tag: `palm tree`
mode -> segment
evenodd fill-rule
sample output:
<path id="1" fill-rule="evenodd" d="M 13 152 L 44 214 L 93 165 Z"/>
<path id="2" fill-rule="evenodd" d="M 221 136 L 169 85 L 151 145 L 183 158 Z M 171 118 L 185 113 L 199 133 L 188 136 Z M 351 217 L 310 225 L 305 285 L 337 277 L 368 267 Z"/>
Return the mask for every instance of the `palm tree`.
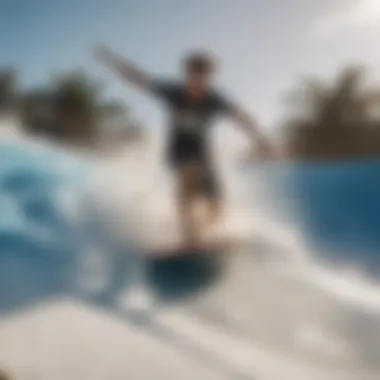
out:
<path id="1" fill-rule="evenodd" d="M 311 79 L 306 80 L 301 88 L 287 96 L 287 104 L 293 106 L 292 116 L 288 120 L 286 124 L 291 149 L 294 154 L 303 158 L 328 158 L 328 159 L 369 155 L 376 153 L 380 155 L 380 143 L 378 130 L 379 120 L 375 112 L 379 109 L 380 101 L 380 91 L 376 89 L 371 89 L 366 86 L 364 72 L 360 67 L 348 67 L 340 73 L 331 86 L 319 80 Z M 377 142 L 377 149 L 374 145 L 374 137 Z"/>
<path id="2" fill-rule="evenodd" d="M 123 125 L 127 128 L 134 129 L 134 125 L 130 121 L 129 113 L 125 105 L 121 101 L 114 99 L 107 99 L 103 96 L 104 88 L 104 84 L 100 81 L 93 78 L 85 71 L 81 70 L 73 70 L 66 73 L 59 75 L 53 79 L 51 86 L 51 93 L 56 102 L 55 107 L 57 119 L 63 126 L 66 138 L 71 141 L 86 143 L 90 143 L 96 140 L 110 124 L 116 124 Z"/>
<path id="3" fill-rule="evenodd" d="M 62 139 L 62 131 L 56 117 L 55 110 L 55 100 L 53 95 L 47 88 L 37 88 L 24 92 L 20 98 L 20 116 L 24 131 L 31 134 L 41 134 L 58 140 Z"/>
<path id="4" fill-rule="evenodd" d="M 123 102 L 115 99 L 107 99 L 104 95 L 104 86 L 102 82 L 92 77 L 85 70 L 75 69 L 56 75 L 47 83 L 41 86 L 22 93 L 18 91 L 16 72 L 4 69 L 0 74 L 0 110 L 19 100 L 20 110 L 19 115 L 26 132 L 33 134 L 42 134 L 48 137 L 64 142 L 79 144 L 90 144 L 102 136 L 105 129 L 123 130 L 129 133 L 123 133 L 122 140 L 133 141 L 142 137 L 142 129 L 137 127 L 131 120 L 128 110 Z"/>
<path id="5" fill-rule="evenodd" d="M 92 78 L 84 70 L 74 70 L 56 76 L 51 83 L 51 93 L 55 103 L 55 113 L 56 117 L 64 127 L 64 138 L 71 141 L 88 143 L 96 136 L 97 122 L 102 106 L 102 97 L 103 87 L 102 83 Z"/>

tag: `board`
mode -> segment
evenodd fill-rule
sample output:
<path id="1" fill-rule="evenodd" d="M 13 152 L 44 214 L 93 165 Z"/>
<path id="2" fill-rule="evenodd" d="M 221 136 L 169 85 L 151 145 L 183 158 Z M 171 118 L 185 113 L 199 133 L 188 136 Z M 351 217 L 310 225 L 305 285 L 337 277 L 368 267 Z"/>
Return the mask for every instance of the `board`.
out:
<path id="1" fill-rule="evenodd" d="M 206 241 L 200 242 L 191 246 L 181 245 L 171 245 L 160 247 L 157 249 L 151 251 L 148 255 L 155 259 L 163 259 L 179 257 L 188 257 L 201 256 L 215 253 L 216 254 L 225 252 L 231 250 L 237 246 L 236 242 L 232 240 L 228 239 L 217 239 L 219 240 Z"/>

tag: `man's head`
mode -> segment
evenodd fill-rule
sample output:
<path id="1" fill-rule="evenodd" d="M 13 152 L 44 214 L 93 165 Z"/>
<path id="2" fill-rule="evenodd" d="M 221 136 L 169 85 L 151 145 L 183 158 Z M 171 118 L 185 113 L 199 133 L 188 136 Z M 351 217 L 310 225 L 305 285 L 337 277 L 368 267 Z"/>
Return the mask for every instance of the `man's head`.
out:
<path id="1" fill-rule="evenodd" d="M 213 58 L 209 55 L 205 53 L 201 52 L 196 52 L 190 54 L 185 58 L 184 65 L 185 72 L 188 83 L 188 85 L 196 89 L 201 90 L 207 88 L 216 70 L 216 64 Z"/>

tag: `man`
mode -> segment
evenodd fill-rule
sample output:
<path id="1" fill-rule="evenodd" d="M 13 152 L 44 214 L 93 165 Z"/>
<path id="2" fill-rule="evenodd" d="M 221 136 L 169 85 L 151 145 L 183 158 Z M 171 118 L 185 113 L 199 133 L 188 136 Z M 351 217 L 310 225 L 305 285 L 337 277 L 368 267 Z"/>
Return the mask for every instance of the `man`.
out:
<path id="1" fill-rule="evenodd" d="M 254 142 L 259 154 L 265 154 L 269 152 L 269 145 L 266 139 L 259 134 L 255 124 L 246 113 L 212 88 L 212 81 L 216 67 L 211 57 L 204 53 L 198 52 L 188 55 L 184 62 L 184 71 L 185 77 L 183 82 L 160 80 L 154 79 L 139 69 L 133 64 L 105 47 L 98 47 L 95 56 L 129 83 L 162 100 L 167 106 L 171 117 L 168 150 L 168 160 L 176 178 L 178 210 L 180 225 L 184 242 L 188 246 L 199 241 L 201 232 L 195 216 L 195 208 L 196 202 L 201 195 L 206 199 L 208 224 L 214 222 L 220 214 L 221 208 L 221 195 L 211 160 L 210 151 L 207 140 L 211 124 L 214 118 L 219 115 L 224 115 L 232 117 Z"/>

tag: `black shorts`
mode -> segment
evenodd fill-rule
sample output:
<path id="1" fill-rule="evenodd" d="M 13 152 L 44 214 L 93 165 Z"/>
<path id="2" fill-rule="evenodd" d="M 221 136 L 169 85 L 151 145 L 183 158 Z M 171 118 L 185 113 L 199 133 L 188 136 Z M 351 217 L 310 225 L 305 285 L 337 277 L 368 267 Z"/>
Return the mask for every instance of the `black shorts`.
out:
<path id="1" fill-rule="evenodd" d="M 170 141 L 168 151 L 168 159 L 170 167 L 176 170 L 181 170 L 182 167 L 187 165 L 194 164 L 198 165 L 201 169 L 201 173 L 198 186 L 199 193 L 207 197 L 216 198 L 220 198 L 220 188 L 210 155 L 205 143 L 193 138 L 185 136 L 177 136 Z"/>

